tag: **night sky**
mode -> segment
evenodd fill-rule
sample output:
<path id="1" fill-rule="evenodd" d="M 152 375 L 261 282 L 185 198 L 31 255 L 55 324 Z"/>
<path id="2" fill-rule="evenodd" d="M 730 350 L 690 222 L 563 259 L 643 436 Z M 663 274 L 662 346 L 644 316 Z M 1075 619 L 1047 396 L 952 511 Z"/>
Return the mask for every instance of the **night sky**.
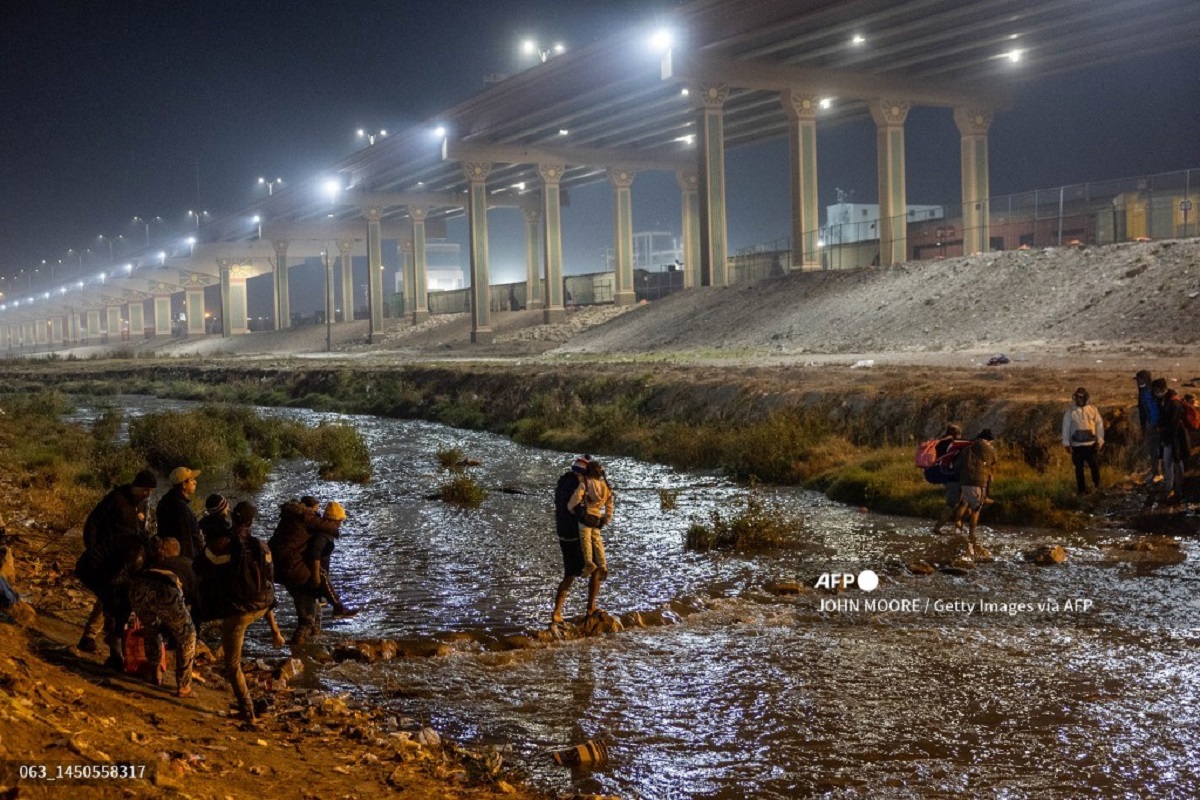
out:
<path id="1" fill-rule="evenodd" d="M 14 276 L 47 260 L 78 267 L 68 248 L 83 251 L 90 273 L 108 266 L 108 244 L 97 235 L 113 236 L 115 257 L 145 241 L 145 228 L 131 223 L 134 216 L 163 218 L 151 227 L 152 237 L 187 231 L 189 209 L 228 213 L 245 207 L 263 192 L 257 177 L 306 180 L 355 150 L 357 128 L 395 130 L 424 121 L 482 89 L 484 75 L 532 66 L 518 46 L 527 36 L 576 48 L 636 26 L 648 33 L 671 2 L 543 0 L 354 0 L 345 3 L 277 0 L 138 2 L 5 0 L 0 6 L 0 48 L 5 62 L 0 87 L 0 236 L 0 275 Z M 1200 167 L 1200 50 L 1198 46 L 1017 88 L 1015 108 L 996 117 L 990 136 L 992 195 L 1072 183 Z M 731 151 L 727 157 L 731 249 L 789 235 L 785 142 L 778 140 Z M 959 197 L 958 136 L 947 110 L 917 109 L 908 117 L 908 202 L 949 204 Z M 821 204 L 833 203 L 835 189 L 852 190 L 858 202 L 875 201 L 874 127 L 864 122 L 819 132 Z M 606 183 L 574 191 L 563 219 L 567 273 L 601 270 L 611 235 L 611 196 Z M 634 185 L 635 229 L 679 229 L 679 199 L 673 175 L 645 174 Z M 494 283 L 523 277 L 520 214 L 498 212 L 491 229 Z M 465 237 L 465 226 L 450 225 L 450 238 Z"/>

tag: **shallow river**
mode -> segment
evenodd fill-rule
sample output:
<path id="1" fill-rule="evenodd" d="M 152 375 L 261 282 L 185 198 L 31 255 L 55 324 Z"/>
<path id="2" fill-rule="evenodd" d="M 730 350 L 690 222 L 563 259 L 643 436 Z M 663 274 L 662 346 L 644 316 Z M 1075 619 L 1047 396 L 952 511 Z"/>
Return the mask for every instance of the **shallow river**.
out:
<path id="1" fill-rule="evenodd" d="M 364 666 L 347 663 L 323 671 L 323 683 L 386 703 L 460 740 L 511 746 L 510 755 L 542 788 L 648 798 L 939 797 L 1200 797 L 1200 577 L 1192 541 L 1183 543 L 1183 558 L 1165 559 L 1101 546 L 1122 537 L 1111 531 L 1067 535 L 980 528 L 997 561 L 963 576 L 913 576 L 898 565 L 918 559 L 932 541 L 927 522 L 862 513 L 794 488 L 766 492 L 801 518 L 800 547 L 777 555 L 745 556 L 685 553 L 682 540 L 690 521 L 732 504 L 747 491 L 722 479 L 614 457 L 606 465 L 618 497 L 616 521 L 605 531 L 611 577 L 603 585 L 600 605 L 614 614 L 673 607 L 680 622 L 511 652 L 490 651 L 479 642 L 546 627 L 562 565 L 552 521 L 551 489 L 571 455 L 521 447 L 504 438 L 426 423 L 271 409 L 262 413 L 306 420 L 351 419 L 371 447 L 375 479 L 369 486 L 320 482 L 311 463 L 288 464 L 253 499 L 266 516 L 256 532 L 266 539 L 281 500 L 309 493 L 343 502 L 349 515 L 333 562 L 336 582 L 361 615 L 329 626 L 331 634 L 370 638 L 424 637 L 454 643 L 451 655 Z M 470 473 L 492 492 L 480 510 L 464 513 L 425 497 L 443 482 L 434 454 L 453 446 L 483 463 Z M 770 580 L 797 580 L 810 586 L 822 572 L 857 574 L 866 568 L 882 576 L 879 589 L 775 597 L 761 588 Z M 592 772 L 574 772 L 552 764 L 550 750 L 598 737 L 609 743 L 609 762 Z M 1068 547 L 1067 564 L 1048 568 L 1026 563 L 1020 553 L 1050 541 Z M 129 415 L 186 405 L 144 398 L 118 399 Z M 585 589 L 580 581 L 568 601 L 568 616 L 582 614 Z M 677 509 L 662 511 L 659 488 L 678 490 Z M 271 653 L 260 630 L 251 653 Z M 281 625 L 292 623 L 283 596 Z"/>

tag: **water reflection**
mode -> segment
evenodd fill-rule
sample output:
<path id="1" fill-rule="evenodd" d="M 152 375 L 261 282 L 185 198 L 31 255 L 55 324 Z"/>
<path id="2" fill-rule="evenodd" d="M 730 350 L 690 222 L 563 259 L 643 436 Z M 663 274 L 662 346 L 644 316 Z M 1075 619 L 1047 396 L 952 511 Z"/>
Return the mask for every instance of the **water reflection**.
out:
<path id="1" fill-rule="evenodd" d="M 470 642 L 545 626 L 561 565 L 551 519 L 552 484 L 569 462 L 568 454 L 522 448 L 501 437 L 426 423 L 355 417 L 370 444 L 376 480 L 367 486 L 320 482 L 313 464 L 289 464 L 255 498 L 269 527 L 284 499 L 309 493 L 343 502 L 349 515 L 334 563 L 339 588 L 363 613 L 332 628 L 338 634 L 456 640 L 450 657 L 333 667 L 324 675 L 329 684 L 369 694 L 465 739 L 513 744 L 516 756 L 547 788 L 646 797 L 952 797 L 1200 796 L 1200 635 L 1191 542 L 1174 558 L 1146 559 L 1100 546 L 1121 532 L 982 531 L 998 561 L 966 576 L 912 576 L 899 566 L 920 557 L 931 542 L 925 523 L 860 513 L 798 489 L 767 490 L 803 519 L 804 545 L 794 551 L 760 556 L 697 555 L 681 548 L 688 522 L 729 504 L 745 490 L 722 480 L 618 458 L 607 466 L 618 492 L 618 519 L 607 531 L 611 578 L 603 587 L 601 605 L 616 612 L 653 609 L 687 596 L 705 597 L 710 608 L 675 625 L 507 653 L 485 651 Z M 952 603 L 1058 603 L 1060 607 L 1017 614 L 833 612 L 821 610 L 821 594 L 776 598 L 760 588 L 768 579 L 810 580 L 824 570 L 869 568 L 884 575 L 876 597 Z M 482 462 L 471 474 L 492 491 L 481 509 L 466 514 L 426 497 L 444 480 L 435 453 L 454 446 Z M 598 736 L 610 743 L 610 763 L 592 772 L 571 772 L 550 763 L 550 750 Z M 1023 561 L 1020 553 L 1051 540 L 1067 546 L 1072 559 L 1063 567 L 1040 568 Z M 121 402 L 130 415 L 182 404 L 132 397 Z M 341 416 L 296 410 L 265 410 L 314 424 Z M 1088 613 L 1064 613 L 1060 605 L 1073 597 L 1094 601 Z M 678 490 L 677 509 L 661 510 L 658 488 Z M 580 613 L 585 593 L 576 588 L 567 613 Z M 269 651 L 260 638 L 252 652 Z"/>

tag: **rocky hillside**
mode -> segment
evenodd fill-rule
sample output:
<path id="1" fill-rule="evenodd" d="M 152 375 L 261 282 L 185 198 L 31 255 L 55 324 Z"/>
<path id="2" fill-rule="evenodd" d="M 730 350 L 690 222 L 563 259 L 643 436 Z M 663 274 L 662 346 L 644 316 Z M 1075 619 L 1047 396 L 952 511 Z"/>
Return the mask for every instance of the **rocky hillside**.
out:
<path id="1" fill-rule="evenodd" d="M 1200 238 L 1091 248 L 1048 248 L 907 264 L 897 268 L 796 273 L 755 284 L 681 292 L 583 333 L 555 351 L 561 353 L 641 353 L 655 351 L 745 351 L 785 355 L 837 353 L 922 353 L 964 350 L 1066 352 L 1083 346 L 1115 351 L 1131 348 L 1176 352 L 1200 339 Z"/>

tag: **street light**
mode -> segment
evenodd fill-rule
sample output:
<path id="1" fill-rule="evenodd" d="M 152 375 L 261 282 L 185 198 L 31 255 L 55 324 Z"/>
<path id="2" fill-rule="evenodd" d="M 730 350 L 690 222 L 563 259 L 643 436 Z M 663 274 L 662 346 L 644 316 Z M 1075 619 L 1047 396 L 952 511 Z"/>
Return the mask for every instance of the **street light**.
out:
<path id="1" fill-rule="evenodd" d="M 110 263 L 112 263 L 115 259 L 113 251 L 113 240 L 110 238 L 103 235 L 99 235 L 96 240 L 100 241 L 107 242 L 110 254 Z"/>
<path id="2" fill-rule="evenodd" d="M 375 133 L 370 133 L 361 128 L 357 130 L 357 137 L 360 139 L 366 139 L 369 147 L 375 144 L 377 138 L 380 139 L 387 137 L 388 133 L 384 128 Z"/>
<path id="3" fill-rule="evenodd" d="M 192 236 L 187 238 L 186 241 L 189 245 L 189 254 L 194 256 L 194 249 L 196 242 L 196 237 Z"/>
<path id="4" fill-rule="evenodd" d="M 143 218 L 139 216 L 132 217 L 132 223 L 144 225 L 145 229 L 145 242 L 147 249 L 150 244 L 150 227 L 152 222 L 162 222 L 162 219 L 159 215 L 149 219 Z"/>
<path id="5" fill-rule="evenodd" d="M 201 218 L 204 217 L 209 216 L 209 212 L 203 211 L 197 212 L 190 209 L 187 213 L 187 217 L 194 217 L 196 222 L 196 227 L 198 231 L 201 224 Z"/>
<path id="6" fill-rule="evenodd" d="M 262 235 L 262 219 L 260 215 L 256 215 L 252 218 L 252 222 L 257 226 L 257 238 L 261 241 Z"/>
<path id="7" fill-rule="evenodd" d="M 536 53 L 539 57 L 541 62 L 545 63 L 550 55 L 559 55 L 566 51 L 563 44 L 559 43 L 555 43 L 549 49 L 544 49 L 539 46 L 536 41 L 531 39 L 523 41 L 523 52 L 528 55 L 532 55 Z"/>
<path id="8" fill-rule="evenodd" d="M 282 178 L 277 178 L 273 180 L 268 180 L 264 177 L 259 177 L 257 181 L 258 185 L 265 185 L 268 189 L 268 194 L 273 195 L 273 187 L 276 185 L 282 185 Z"/>

